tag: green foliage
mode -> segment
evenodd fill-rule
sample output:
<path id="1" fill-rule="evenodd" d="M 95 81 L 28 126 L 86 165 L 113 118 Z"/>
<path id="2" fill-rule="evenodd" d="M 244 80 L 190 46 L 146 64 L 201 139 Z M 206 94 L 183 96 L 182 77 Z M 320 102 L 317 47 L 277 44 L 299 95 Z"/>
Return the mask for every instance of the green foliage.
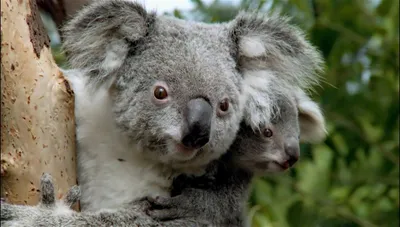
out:
<path id="1" fill-rule="evenodd" d="M 234 5 L 225 1 L 215 0 L 209 6 L 200 0 L 192 0 L 195 6 L 188 14 L 198 20 L 209 22 L 219 22 L 231 20 L 240 9 L 265 11 L 270 10 L 294 17 L 292 22 L 306 30 L 312 43 L 318 46 L 326 60 L 326 70 L 321 88 L 317 88 L 315 98 L 323 108 L 327 120 L 329 135 L 324 143 L 316 145 L 302 145 L 302 159 L 293 170 L 285 174 L 270 176 L 254 180 L 252 193 L 249 203 L 249 214 L 252 219 L 253 226 L 305 227 L 316 226 L 399 226 L 399 214 L 399 91 L 399 0 L 370 1 L 362 0 L 353 1 L 341 0 L 268 0 L 243 0 Z M 185 14 L 176 10 L 182 19 Z"/>
<path id="2" fill-rule="evenodd" d="M 219 22 L 231 20 L 240 9 L 259 10 L 263 11 L 274 10 L 293 17 L 292 22 L 306 30 L 312 43 L 320 49 L 326 61 L 326 69 L 322 86 L 316 89 L 317 94 L 314 98 L 322 106 L 327 120 L 329 135 L 324 143 L 316 145 L 302 145 L 302 158 L 293 170 L 285 174 L 268 176 L 254 180 L 252 194 L 249 201 L 249 213 L 254 227 L 305 227 L 322 226 L 326 227 L 343 226 L 349 227 L 362 226 L 399 226 L 399 55 L 399 0 L 243 0 L 234 5 L 225 1 L 215 0 L 209 6 L 200 0 L 191 0 L 194 4 L 193 10 L 184 13 L 177 9 L 171 14 L 180 18 L 188 17 L 207 22 Z M 53 47 L 58 64 L 64 63 L 64 59 L 57 46 Z"/>

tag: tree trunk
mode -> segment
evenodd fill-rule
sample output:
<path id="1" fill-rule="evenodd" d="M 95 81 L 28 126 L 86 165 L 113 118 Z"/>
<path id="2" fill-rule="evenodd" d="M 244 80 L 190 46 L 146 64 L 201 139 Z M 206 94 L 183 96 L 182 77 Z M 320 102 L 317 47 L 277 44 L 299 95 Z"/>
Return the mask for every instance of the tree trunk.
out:
<path id="1" fill-rule="evenodd" d="M 57 196 L 61 197 L 70 187 L 76 184 L 75 135 L 74 100 L 73 93 L 54 61 L 50 50 L 48 37 L 40 17 L 37 5 L 35 0 L 1 0 L 1 136 L 1 196 L 6 198 L 8 202 L 16 204 L 26 204 L 33 205 L 38 202 L 39 180 L 42 173 L 47 172 L 52 175 L 57 186 Z"/>

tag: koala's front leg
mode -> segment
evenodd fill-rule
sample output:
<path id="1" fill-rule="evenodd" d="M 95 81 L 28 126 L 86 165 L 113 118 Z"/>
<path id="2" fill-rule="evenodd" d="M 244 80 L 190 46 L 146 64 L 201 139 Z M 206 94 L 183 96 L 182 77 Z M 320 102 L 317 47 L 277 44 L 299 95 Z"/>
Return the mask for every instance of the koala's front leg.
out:
<path id="1" fill-rule="evenodd" d="M 40 182 L 41 191 L 39 204 L 36 206 L 14 205 L 3 202 L 1 204 L 1 224 L 5 226 L 39 226 L 50 225 L 55 226 L 58 220 L 54 217 L 53 212 L 59 211 L 60 215 L 67 215 L 75 213 L 70 207 L 79 200 L 80 194 L 80 190 L 78 186 L 73 186 L 67 193 L 63 200 L 59 201 L 55 201 L 54 188 L 51 175 L 46 173 L 42 175 Z"/>
<path id="2" fill-rule="evenodd" d="M 154 219 L 168 226 L 180 226 L 180 223 L 187 223 L 183 226 L 204 226 L 239 227 L 243 225 L 242 214 L 242 208 L 239 204 L 241 198 L 232 199 L 232 196 L 239 196 L 240 193 L 235 192 L 231 187 L 216 186 L 216 188 L 201 189 L 199 188 L 187 188 L 183 189 L 181 194 L 169 198 L 163 197 L 147 198 L 151 205 L 151 207 L 147 210 L 147 214 Z"/>
<path id="3" fill-rule="evenodd" d="M 1 225 L 7 226 L 40 227 L 46 226 L 63 227 L 67 226 L 80 227 L 97 227 L 120 226 L 140 226 L 153 227 L 164 226 L 149 217 L 143 212 L 147 208 L 146 203 L 140 201 L 133 203 L 127 207 L 119 209 L 95 212 L 76 212 L 70 208 L 73 204 L 79 200 L 80 196 L 80 188 L 77 186 L 72 187 L 60 202 L 55 199 L 53 182 L 50 174 L 44 174 L 41 178 L 41 193 L 39 205 L 35 206 L 14 205 L 3 202 L 1 204 Z"/>
<path id="4" fill-rule="evenodd" d="M 207 196 L 209 194 L 206 190 L 191 188 L 185 188 L 180 195 L 174 196 L 169 198 L 160 196 L 153 198 L 147 198 L 151 205 L 151 206 L 147 211 L 148 215 L 156 220 L 163 221 L 178 219 L 183 221 L 184 219 L 191 220 L 195 220 L 199 222 L 206 221 L 207 211 L 208 206 L 214 206 L 206 201 L 212 202 L 213 195 Z"/>

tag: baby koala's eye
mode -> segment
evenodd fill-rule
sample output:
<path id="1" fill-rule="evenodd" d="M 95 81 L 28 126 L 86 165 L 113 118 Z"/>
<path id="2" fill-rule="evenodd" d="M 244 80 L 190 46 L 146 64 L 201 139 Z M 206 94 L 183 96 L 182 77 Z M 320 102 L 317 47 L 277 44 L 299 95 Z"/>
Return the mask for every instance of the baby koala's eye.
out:
<path id="1" fill-rule="evenodd" d="M 161 86 L 156 86 L 154 90 L 154 97 L 159 100 L 167 99 L 168 95 L 166 88 L 165 88 Z"/>
<path id="2" fill-rule="evenodd" d="M 271 129 L 267 128 L 263 130 L 263 135 L 268 138 L 273 136 L 273 133 Z"/>
<path id="3" fill-rule="evenodd" d="M 219 104 L 218 116 L 222 116 L 227 113 L 227 112 L 229 109 L 229 100 L 226 98 L 222 100 Z"/>

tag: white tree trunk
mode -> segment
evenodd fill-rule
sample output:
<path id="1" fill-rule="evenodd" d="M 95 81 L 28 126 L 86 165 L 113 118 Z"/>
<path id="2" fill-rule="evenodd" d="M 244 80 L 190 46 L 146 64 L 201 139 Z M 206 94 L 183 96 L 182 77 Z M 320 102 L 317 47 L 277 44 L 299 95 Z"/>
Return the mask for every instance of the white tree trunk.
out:
<path id="1" fill-rule="evenodd" d="M 38 201 L 39 181 L 42 172 L 48 172 L 52 175 L 56 184 L 57 196 L 62 196 L 69 187 L 76 184 L 75 133 L 74 102 L 73 93 L 53 59 L 49 45 L 49 39 L 41 21 L 37 5 L 35 0 L 1 0 L 1 117 L 1 196 L 6 198 L 10 203 L 35 205 Z"/>

